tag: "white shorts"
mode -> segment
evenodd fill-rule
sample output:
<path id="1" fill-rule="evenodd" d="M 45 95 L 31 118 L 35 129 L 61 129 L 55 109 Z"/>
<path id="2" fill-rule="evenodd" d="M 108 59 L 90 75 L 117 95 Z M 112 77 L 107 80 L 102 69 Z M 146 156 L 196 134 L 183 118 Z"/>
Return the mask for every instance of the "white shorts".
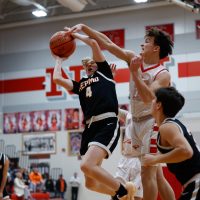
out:
<path id="1" fill-rule="evenodd" d="M 128 181 L 129 181 L 133 182 L 137 189 L 137 191 L 135 197 L 138 197 L 143 198 L 143 189 L 141 179 L 141 166 L 140 162 L 138 158 L 128 157 L 122 155 L 121 159 L 119 160 L 117 170 L 115 176 L 120 182 L 124 184 Z"/>
<path id="2" fill-rule="evenodd" d="M 139 156 L 139 157 L 145 154 L 156 154 L 158 153 L 156 141 L 157 139 L 158 129 L 156 125 L 155 127 L 155 120 L 152 118 L 144 120 L 138 122 L 132 121 L 132 132 L 131 136 L 133 148 L 135 149 L 135 153 L 136 152 L 134 156 Z"/>

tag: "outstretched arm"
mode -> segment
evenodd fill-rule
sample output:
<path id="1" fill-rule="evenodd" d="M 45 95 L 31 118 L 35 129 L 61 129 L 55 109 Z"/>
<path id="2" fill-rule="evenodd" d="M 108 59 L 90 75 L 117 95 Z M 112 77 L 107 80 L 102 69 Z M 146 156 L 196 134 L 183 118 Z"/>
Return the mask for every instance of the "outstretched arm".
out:
<path id="1" fill-rule="evenodd" d="M 56 59 L 55 57 L 56 61 L 53 74 L 53 79 L 54 83 L 55 83 L 65 88 L 66 90 L 71 91 L 73 88 L 73 84 L 72 80 L 63 78 L 62 75 L 61 67 L 63 60 L 62 58 L 56 57 Z"/>
<path id="2" fill-rule="evenodd" d="M 78 39 L 82 41 L 86 44 L 91 47 L 93 55 L 93 57 L 94 61 L 98 62 L 102 62 L 105 61 L 105 58 L 97 42 L 93 39 L 92 39 L 89 37 L 88 36 L 77 33 L 72 33 L 72 35 L 73 37 Z"/>
<path id="3" fill-rule="evenodd" d="M 77 32 L 81 31 L 83 32 L 91 38 L 95 39 L 98 43 L 101 46 L 117 57 L 125 61 L 129 64 L 130 64 L 131 58 L 135 56 L 134 52 L 126 50 L 123 49 L 118 46 L 114 43 L 104 34 L 93 29 L 86 25 L 82 24 L 79 24 L 71 28 L 70 32 Z"/>

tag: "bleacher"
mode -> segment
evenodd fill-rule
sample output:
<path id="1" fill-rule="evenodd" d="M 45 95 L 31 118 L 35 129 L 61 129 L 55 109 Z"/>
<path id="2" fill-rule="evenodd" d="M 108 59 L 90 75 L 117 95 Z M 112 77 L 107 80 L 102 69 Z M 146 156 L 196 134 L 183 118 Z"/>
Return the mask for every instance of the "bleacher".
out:
<path id="1" fill-rule="evenodd" d="M 49 163 L 41 163 L 36 159 L 30 159 L 28 155 L 24 155 L 22 151 L 16 151 L 16 146 L 14 145 L 5 145 L 4 139 L 3 141 L 1 138 L 0 143 L 0 152 L 1 152 L 7 155 L 10 161 L 10 167 L 13 172 L 14 173 L 20 169 L 22 168 L 27 169 L 29 173 L 33 169 L 31 168 L 37 167 L 41 174 L 49 174 L 52 178 L 54 182 L 55 183 L 58 178 L 61 173 L 62 175 L 62 169 L 60 168 L 51 168 L 50 170 L 50 166 Z M 37 192 L 31 193 L 31 195 L 33 199 L 34 200 L 47 200 L 51 199 L 58 200 L 60 199 L 56 197 L 56 190 L 52 196 L 49 192 L 45 192 L 39 191 Z M 17 196 L 14 193 L 13 185 L 9 185 L 8 181 L 7 190 L 10 195 L 11 200 L 18 200 Z M 32 199 L 28 199 L 31 200 L 33 200 Z"/>

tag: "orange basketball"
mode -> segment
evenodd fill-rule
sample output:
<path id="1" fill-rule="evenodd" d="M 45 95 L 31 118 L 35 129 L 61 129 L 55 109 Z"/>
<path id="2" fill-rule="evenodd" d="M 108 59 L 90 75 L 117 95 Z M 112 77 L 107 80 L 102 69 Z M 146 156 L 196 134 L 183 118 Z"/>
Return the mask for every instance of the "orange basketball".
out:
<path id="1" fill-rule="evenodd" d="M 74 50 L 75 52 L 76 44 L 74 38 L 68 34 L 64 31 L 59 31 L 52 35 L 52 37 L 50 39 L 50 48 L 53 54 L 54 54 L 62 58 L 66 58 L 73 54 Z"/>

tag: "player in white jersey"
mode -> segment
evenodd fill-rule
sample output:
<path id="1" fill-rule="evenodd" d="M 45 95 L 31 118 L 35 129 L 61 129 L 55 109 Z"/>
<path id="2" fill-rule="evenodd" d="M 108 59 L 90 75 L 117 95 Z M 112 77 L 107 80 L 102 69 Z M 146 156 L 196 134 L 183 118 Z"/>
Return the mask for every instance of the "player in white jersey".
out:
<path id="1" fill-rule="evenodd" d="M 171 54 L 172 52 L 173 43 L 170 38 L 168 34 L 158 29 L 152 29 L 148 30 L 145 36 L 143 45 L 141 43 L 141 51 L 139 57 L 132 51 L 123 49 L 119 47 L 110 40 L 106 35 L 91 28 L 83 24 L 79 24 L 71 28 L 70 32 L 76 32 L 81 31 L 88 35 L 89 37 L 94 39 L 105 49 L 106 49 L 117 57 L 127 62 L 130 70 L 131 76 L 135 86 L 133 87 L 137 90 L 132 90 L 131 82 L 130 87 L 132 110 L 134 126 L 137 138 L 137 144 L 135 139 L 133 142 L 135 143 L 134 147 L 138 150 L 140 154 L 148 153 L 149 151 L 147 148 L 151 140 L 149 136 L 146 135 L 150 132 L 153 132 L 153 120 L 150 115 L 150 104 L 154 96 L 154 91 L 159 88 L 166 87 L 170 85 L 170 73 L 166 70 L 161 73 L 155 74 L 154 79 L 150 79 L 153 75 L 149 77 L 147 72 L 153 70 L 160 66 L 160 60 Z M 162 199 L 171 200 L 175 199 L 172 189 L 163 177 L 158 176 L 158 174 L 162 174 L 157 166 L 142 166 L 142 180 L 144 192 L 143 200 L 157 200 L 158 189 L 162 198 Z M 155 148 L 157 146 L 154 144 Z M 143 149 L 144 143 L 145 145 Z"/>
<path id="2" fill-rule="evenodd" d="M 134 117 L 133 118 L 133 129 L 134 133 L 132 135 L 133 146 L 135 146 L 136 151 L 140 154 L 144 154 L 149 153 L 153 154 L 158 152 L 157 151 L 156 144 L 155 144 L 157 133 L 157 129 L 154 123 L 154 120 L 150 112 L 151 103 L 146 103 L 145 105 L 143 101 L 142 101 L 131 73 L 130 85 L 129 83 L 130 89 L 130 95 L 131 93 L 130 100 L 131 112 Z M 138 70 L 141 77 L 141 78 L 149 88 L 156 79 L 156 77 L 163 73 L 167 72 L 168 73 L 166 68 L 163 66 L 159 64 L 155 65 L 145 66 L 142 65 Z M 152 130 L 153 127 L 153 132 Z"/>
<path id="3" fill-rule="evenodd" d="M 125 134 L 123 140 L 122 154 L 120 160 L 119 160 L 115 176 L 120 182 L 125 183 L 128 181 L 132 181 L 136 187 L 137 189 L 135 196 L 135 200 L 141 200 L 143 197 L 143 189 L 141 179 L 141 165 L 140 161 L 137 157 L 133 157 L 134 154 L 135 156 L 135 151 L 132 146 L 131 134 L 132 130 L 132 124 L 133 126 L 132 119 L 132 114 L 126 110 L 120 109 L 118 115 L 119 119 L 125 122 Z"/>

